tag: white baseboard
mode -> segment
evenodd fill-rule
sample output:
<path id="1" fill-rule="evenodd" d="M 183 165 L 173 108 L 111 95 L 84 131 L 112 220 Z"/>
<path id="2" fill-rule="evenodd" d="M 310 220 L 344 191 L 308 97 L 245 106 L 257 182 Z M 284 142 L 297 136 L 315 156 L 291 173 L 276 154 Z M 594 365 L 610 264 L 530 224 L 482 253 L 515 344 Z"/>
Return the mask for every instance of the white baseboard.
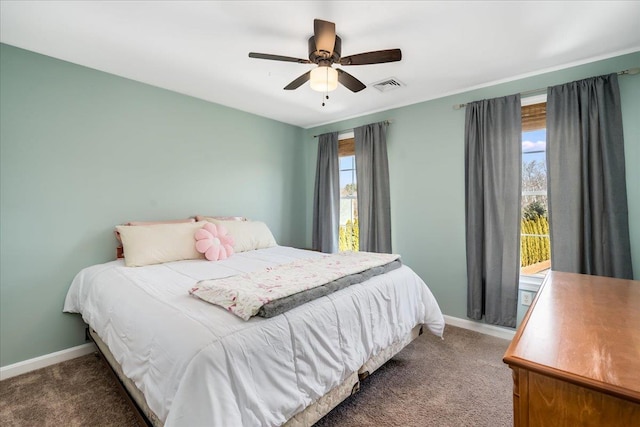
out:
<path id="1" fill-rule="evenodd" d="M 89 354 L 97 350 L 93 343 L 87 343 L 78 346 L 37 357 L 2 367 L 0 367 L 0 380 L 3 380 L 32 371 L 42 368 Z"/>
<path id="2" fill-rule="evenodd" d="M 509 340 L 512 340 L 515 334 L 515 330 L 473 321 L 471 320 L 458 318 L 446 315 L 444 315 L 445 323 L 454 326 L 479 332 L 485 334 Z"/>

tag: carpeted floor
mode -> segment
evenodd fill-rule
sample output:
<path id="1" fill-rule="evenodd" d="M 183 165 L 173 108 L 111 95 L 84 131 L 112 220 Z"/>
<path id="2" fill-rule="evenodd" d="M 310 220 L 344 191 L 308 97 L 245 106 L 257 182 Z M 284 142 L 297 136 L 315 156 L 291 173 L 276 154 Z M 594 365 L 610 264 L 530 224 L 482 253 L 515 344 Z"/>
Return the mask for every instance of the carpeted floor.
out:
<path id="1" fill-rule="evenodd" d="M 316 424 L 317 427 L 338 426 L 342 427 L 369 426 L 437 427 L 452 426 L 495 427 L 512 425 L 512 389 L 511 370 L 501 361 L 509 341 L 447 325 L 444 341 L 426 332 L 362 383 L 360 392 L 349 398 Z M 138 426 L 135 415 L 127 405 L 103 362 L 94 355 L 89 355 L 0 382 L 0 426 Z"/>
<path id="2" fill-rule="evenodd" d="M 443 340 L 428 333 L 422 335 L 374 373 L 362 382 L 360 391 L 346 400 L 316 424 L 316 427 L 338 426 L 343 427 L 367 426 L 440 427 L 489 427 L 512 426 L 512 394 L 513 390 L 511 370 L 501 361 L 510 341 L 447 325 Z"/>
<path id="3" fill-rule="evenodd" d="M 128 405 L 107 367 L 97 355 L 92 354 L 41 369 L 15 377 L 0 382 L 0 426 L 43 427 L 109 426 L 118 427 L 138 427 L 135 414 Z"/>

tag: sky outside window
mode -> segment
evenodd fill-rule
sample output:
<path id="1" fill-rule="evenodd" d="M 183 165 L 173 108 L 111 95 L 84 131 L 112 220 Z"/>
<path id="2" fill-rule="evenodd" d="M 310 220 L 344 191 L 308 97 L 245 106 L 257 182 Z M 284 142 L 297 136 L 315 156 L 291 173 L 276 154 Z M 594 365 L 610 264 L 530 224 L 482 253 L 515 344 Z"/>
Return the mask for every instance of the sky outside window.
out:
<path id="1" fill-rule="evenodd" d="M 522 134 L 522 143 L 523 159 L 526 161 L 536 160 L 546 164 L 546 129 L 539 129 L 539 130 L 524 132 Z"/>

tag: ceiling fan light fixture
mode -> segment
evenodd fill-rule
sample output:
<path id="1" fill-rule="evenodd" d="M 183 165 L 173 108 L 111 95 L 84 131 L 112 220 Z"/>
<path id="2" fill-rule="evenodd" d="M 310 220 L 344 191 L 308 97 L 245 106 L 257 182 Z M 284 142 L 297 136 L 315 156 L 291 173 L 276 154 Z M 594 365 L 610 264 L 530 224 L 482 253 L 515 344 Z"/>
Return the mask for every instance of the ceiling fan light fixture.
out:
<path id="1" fill-rule="evenodd" d="M 336 89 L 338 85 L 338 74 L 337 70 L 329 66 L 319 66 L 311 70 L 310 75 L 310 86 L 314 91 L 323 92 L 327 92 L 332 91 Z"/>

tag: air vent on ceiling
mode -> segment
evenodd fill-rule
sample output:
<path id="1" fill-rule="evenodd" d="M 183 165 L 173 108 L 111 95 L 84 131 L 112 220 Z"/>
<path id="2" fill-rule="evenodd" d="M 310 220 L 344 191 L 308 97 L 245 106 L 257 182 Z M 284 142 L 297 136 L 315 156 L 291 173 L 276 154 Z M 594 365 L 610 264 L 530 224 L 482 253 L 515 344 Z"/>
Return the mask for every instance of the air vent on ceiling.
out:
<path id="1" fill-rule="evenodd" d="M 393 77 L 388 78 L 373 84 L 373 87 L 382 92 L 385 92 L 396 89 L 406 86 L 405 84 L 401 82 L 397 79 Z"/>

